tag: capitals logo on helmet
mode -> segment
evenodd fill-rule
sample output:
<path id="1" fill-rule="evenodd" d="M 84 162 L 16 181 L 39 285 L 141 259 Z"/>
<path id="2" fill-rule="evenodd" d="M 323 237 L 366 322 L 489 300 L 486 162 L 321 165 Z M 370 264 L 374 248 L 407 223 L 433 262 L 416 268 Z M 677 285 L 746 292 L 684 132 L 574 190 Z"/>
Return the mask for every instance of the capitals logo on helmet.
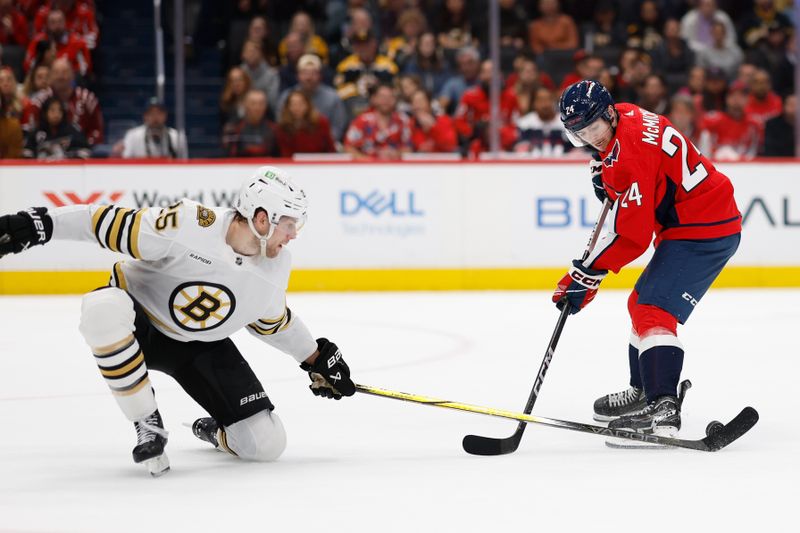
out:
<path id="1" fill-rule="evenodd" d="M 585 128 L 601 117 L 611 123 L 613 118 L 608 108 L 614 105 L 614 101 L 611 95 L 605 87 L 597 81 L 591 80 L 583 80 L 567 87 L 562 94 L 559 103 L 560 118 L 568 133 L 569 139 L 577 146 L 586 145 L 573 134 Z"/>

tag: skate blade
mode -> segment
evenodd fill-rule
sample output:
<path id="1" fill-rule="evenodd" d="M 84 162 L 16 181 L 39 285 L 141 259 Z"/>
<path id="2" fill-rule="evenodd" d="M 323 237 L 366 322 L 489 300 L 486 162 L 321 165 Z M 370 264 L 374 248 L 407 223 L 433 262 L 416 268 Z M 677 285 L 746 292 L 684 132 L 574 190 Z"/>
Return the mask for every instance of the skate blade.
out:
<path id="1" fill-rule="evenodd" d="M 142 462 L 141 464 L 145 465 L 152 477 L 159 477 L 170 470 L 170 465 L 166 453 Z"/>

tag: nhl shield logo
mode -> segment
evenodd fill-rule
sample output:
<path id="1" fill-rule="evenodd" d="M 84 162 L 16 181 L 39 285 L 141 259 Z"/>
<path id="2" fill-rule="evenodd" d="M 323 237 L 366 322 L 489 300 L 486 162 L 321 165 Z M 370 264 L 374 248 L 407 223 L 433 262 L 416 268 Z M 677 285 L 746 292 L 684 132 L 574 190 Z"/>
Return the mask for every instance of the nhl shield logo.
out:
<path id="1" fill-rule="evenodd" d="M 207 208 L 202 206 L 197 206 L 197 219 L 199 226 L 204 228 L 208 227 L 214 223 L 216 219 L 216 214 L 211 210 Z"/>

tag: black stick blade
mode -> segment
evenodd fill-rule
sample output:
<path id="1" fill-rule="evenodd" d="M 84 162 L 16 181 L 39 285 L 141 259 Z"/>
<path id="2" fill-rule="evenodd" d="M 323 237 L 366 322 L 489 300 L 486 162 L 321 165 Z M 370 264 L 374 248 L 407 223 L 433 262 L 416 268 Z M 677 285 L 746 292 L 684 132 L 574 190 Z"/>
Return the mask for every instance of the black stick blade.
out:
<path id="1" fill-rule="evenodd" d="M 720 430 L 705 438 L 703 440 L 709 451 L 718 451 L 736 440 L 747 432 L 758 422 L 759 418 L 758 412 L 754 408 L 747 406 L 740 413 Z"/>
<path id="2" fill-rule="evenodd" d="M 521 433 L 519 437 L 515 434 L 507 438 L 503 438 L 499 439 L 474 435 L 466 435 L 462 441 L 462 447 L 468 453 L 473 455 L 490 456 L 504 455 L 515 452 L 518 447 L 521 439 Z"/>

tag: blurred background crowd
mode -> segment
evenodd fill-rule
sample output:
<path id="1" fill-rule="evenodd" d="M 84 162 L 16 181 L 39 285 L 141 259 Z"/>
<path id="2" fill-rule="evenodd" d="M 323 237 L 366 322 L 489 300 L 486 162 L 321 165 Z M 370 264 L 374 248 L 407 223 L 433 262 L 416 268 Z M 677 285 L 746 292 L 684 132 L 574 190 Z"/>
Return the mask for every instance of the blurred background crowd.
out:
<path id="1" fill-rule="evenodd" d="M 796 56 L 792 4 L 789 0 L 500 0 L 500 64 L 488 60 L 488 0 L 183 0 L 184 35 L 173 35 L 174 3 L 165 0 L 162 8 L 168 47 L 181 46 L 186 56 L 186 130 L 182 133 L 169 126 L 175 98 L 169 81 L 165 99 L 155 98 L 155 37 L 153 3 L 92 0 L 0 0 L 0 100 L 0 157 L 48 160 L 96 157 L 153 158 L 218 157 L 294 157 L 298 154 L 339 154 L 341 158 L 394 160 L 420 153 L 473 158 L 488 150 L 489 84 L 494 72 L 501 76 L 499 141 L 506 157 L 533 158 L 587 157 L 566 140 L 557 112 L 558 96 L 566 86 L 585 77 L 600 80 L 619 102 L 631 102 L 667 117 L 706 154 L 723 161 L 761 156 L 794 157 L 795 87 Z"/>

